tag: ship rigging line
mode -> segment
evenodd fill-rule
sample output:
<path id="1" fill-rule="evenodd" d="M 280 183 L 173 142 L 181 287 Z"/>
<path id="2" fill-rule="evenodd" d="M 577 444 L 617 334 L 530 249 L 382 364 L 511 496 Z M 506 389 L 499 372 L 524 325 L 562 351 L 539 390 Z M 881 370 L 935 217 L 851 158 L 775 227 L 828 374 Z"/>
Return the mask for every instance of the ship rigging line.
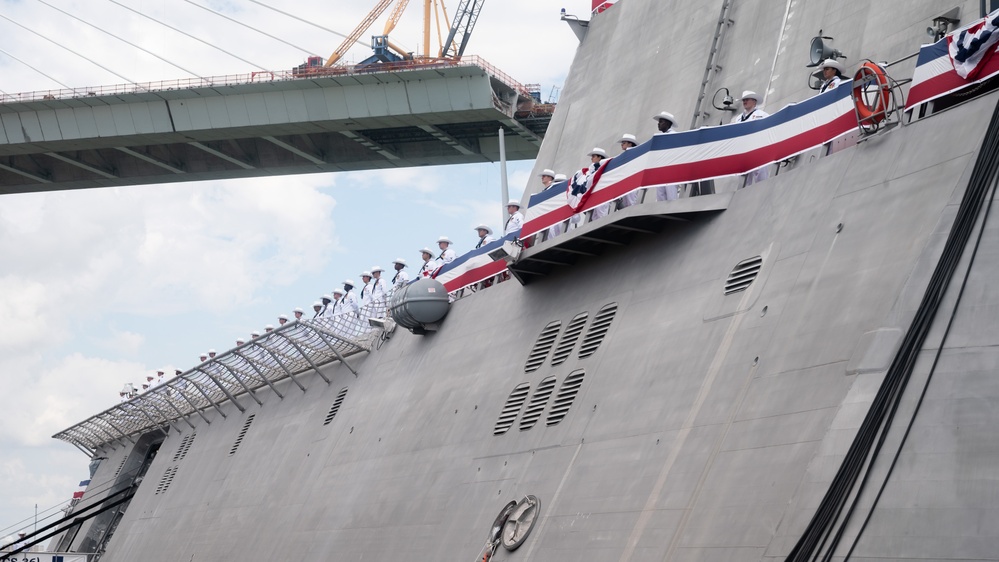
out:
<path id="1" fill-rule="evenodd" d="M 224 53 L 251 66 L 255 67 L 259 70 L 265 70 L 264 66 L 247 60 L 237 55 L 209 42 L 199 38 L 175 27 L 140 12 L 115 0 L 108 0 L 108 1 L 134 13 L 188 37 Z"/>
<path id="2" fill-rule="evenodd" d="M 257 28 L 241 22 L 222 13 L 194 2 L 191 0 L 183 0 L 187 3 L 214 14 L 227 20 L 257 32 L 263 35 L 287 45 L 299 50 L 309 56 L 313 54 L 313 52 L 277 37 Z"/>
<path id="3" fill-rule="evenodd" d="M 199 75 L 159 55 L 106 30 L 82 19 L 43 0 L 37 0 L 38 2 L 62 13 L 74 19 L 129 45 L 154 57 L 197 78 L 203 78 Z"/>
<path id="4" fill-rule="evenodd" d="M 811 560 L 831 560 L 854 511 L 891 427 L 893 419 L 913 371 L 920 351 L 970 238 L 990 190 L 999 175 L 999 104 L 996 105 L 969 181 L 944 247 L 916 313 L 899 349 L 845 457 L 813 517 L 795 546 L 786 558 L 786 562 L 805 562 Z M 895 463 L 893 459 L 882 486 L 883 491 Z M 853 500 L 845 515 L 841 517 L 843 509 L 852 496 Z M 918 403 L 908 424 L 910 429 L 918 409 Z M 899 454 L 908 432 L 907 428 L 895 457 Z M 990 204 L 983 219 L 982 233 Z M 956 316 L 957 304 L 951 314 Z M 937 365 L 935 358 L 931 369 Z M 864 525 L 871 516 L 869 512 Z"/>

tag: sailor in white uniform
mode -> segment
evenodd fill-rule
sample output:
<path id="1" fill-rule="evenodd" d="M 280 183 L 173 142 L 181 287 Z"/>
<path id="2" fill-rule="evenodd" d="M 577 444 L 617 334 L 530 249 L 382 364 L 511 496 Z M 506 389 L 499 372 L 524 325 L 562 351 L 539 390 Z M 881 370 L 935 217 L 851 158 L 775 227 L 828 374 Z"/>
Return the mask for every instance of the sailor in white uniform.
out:
<path id="1" fill-rule="evenodd" d="M 320 317 L 323 309 L 323 304 L 319 301 L 315 301 L 313 304 L 314 314 L 313 319 Z"/>
<path id="2" fill-rule="evenodd" d="M 293 310 L 293 313 L 296 321 L 300 321 L 304 320 L 303 316 L 304 312 L 301 308 L 297 307 Z"/>
<path id="3" fill-rule="evenodd" d="M 743 92 L 741 99 L 744 110 L 742 114 L 734 116 L 730 123 L 738 123 L 766 118 L 770 115 L 758 107 L 761 100 L 761 96 L 755 92 L 747 90 Z M 770 174 L 766 165 L 749 172 L 745 177 L 744 187 L 748 186 L 768 178 Z"/>
<path id="4" fill-rule="evenodd" d="M 664 111 L 652 118 L 657 122 L 657 131 L 654 135 L 672 134 L 676 132 L 676 124 L 675 117 L 669 112 Z M 660 185 L 656 187 L 656 201 L 666 201 L 677 200 L 679 197 L 679 184 L 668 184 L 666 185 Z"/>
<path id="5" fill-rule="evenodd" d="M 371 284 L 372 276 L 369 271 L 363 271 L 361 274 L 361 278 L 363 284 L 360 290 L 359 297 L 359 303 L 363 308 L 371 299 Z"/>
<path id="6" fill-rule="evenodd" d="M 268 333 L 274 330 L 274 326 L 269 324 L 265 326 L 265 332 Z"/>
<path id="7" fill-rule="evenodd" d="M 409 281 L 408 273 L 404 269 L 408 266 L 403 258 L 398 258 L 392 262 L 394 266 L 395 273 L 391 281 L 393 290 L 398 290 L 405 286 Z"/>
<path id="8" fill-rule="evenodd" d="M 834 59 L 827 59 L 818 66 L 822 73 L 823 83 L 820 89 L 820 93 L 824 93 L 829 90 L 836 88 L 840 84 L 844 82 L 843 74 L 845 70 L 844 66 Z"/>
<path id="9" fill-rule="evenodd" d="M 436 269 L 432 251 L 428 248 L 424 247 L 420 251 L 422 257 L 424 261 L 419 273 L 419 277 L 429 277 L 433 272 Z"/>
<path id="10" fill-rule="evenodd" d="M 384 271 L 384 269 L 379 266 L 373 266 L 371 270 L 373 278 L 371 282 L 371 298 L 373 302 L 382 304 L 386 301 L 387 293 L 386 282 L 381 276 Z"/>
<path id="11" fill-rule="evenodd" d="M 437 259 L 439 266 L 447 264 L 453 261 L 456 257 L 455 251 L 451 248 L 452 242 L 447 236 L 440 236 L 437 242 L 441 252 Z"/>
<path id="12" fill-rule="evenodd" d="M 504 236 L 517 232 L 523 227 L 524 217 L 520 210 L 521 206 L 519 201 L 515 199 L 508 200 L 507 209 L 509 216 L 504 229 Z"/>
<path id="13" fill-rule="evenodd" d="M 475 249 L 478 249 L 496 240 L 491 236 L 492 232 L 491 228 L 484 224 L 479 224 L 475 229 L 479 236 L 479 240 L 475 246 Z"/>
<path id="14" fill-rule="evenodd" d="M 556 175 L 554 171 L 550 169 L 545 169 L 538 175 L 541 179 L 542 186 L 542 191 L 546 190 L 552 186 Z"/>
<path id="15" fill-rule="evenodd" d="M 338 288 L 333 290 L 333 302 L 328 309 L 326 315 L 327 317 L 332 318 L 345 312 L 343 296 L 346 292 L 342 289 Z"/>
<path id="16" fill-rule="evenodd" d="M 595 148 L 587 155 L 591 158 L 591 163 L 588 168 L 586 174 L 586 182 L 587 190 L 592 190 L 593 186 L 594 176 L 602 161 L 607 157 L 606 152 L 601 148 Z M 605 216 L 610 212 L 610 203 L 608 202 L 597 206 L 592 210 L 590 220 L 596 220 Z"/>
<path id="17" fill-rule="evenodd" d="M 635 190 L 619 198 L 618 206 L 622 209 L 634 205 L 638 203 L 639 195 L 641 190 Z M 634 134 L 626 133 L 618 140 L 623 153 L 632 148 L 637 147 L 637 139 Z"/>
<path id="18" fill-rule="evenodd" d="M 317 312 L 316 317 L 320 317 L 325 316 L 325 312 L 333 298 L 328 294 L 324 294 L 321 298 L 321 302 L 322 306 L 320 310 Z"/>
<path id="19" fill-rule="evenodd" d="M 563 233 L 565 222 L 563 221 L 551 226 L 547 231 L 546 240 L 549 240 Z M 552 183 L 548 188 L 552 188 L 557 185 L 559 185 L 567 180 L 565 174 L 556 173 Z"/>
<path id="20" fill-rule="evenodd" d="M 281 326 L 285 325 L 288 321 L 288 316 L 285 314 L 280 314 L 278 317 L 278 321 Z"/>
<path id="21" fill-rule="evenodd" d="M 345 312 L 353 313 L 355 316 L 360 317 L 360 304 L 357 295 L 354 291 L 354 282 L 349 279 L 343 282 L 343 286 L 344 294 L 341 300 Z"/>

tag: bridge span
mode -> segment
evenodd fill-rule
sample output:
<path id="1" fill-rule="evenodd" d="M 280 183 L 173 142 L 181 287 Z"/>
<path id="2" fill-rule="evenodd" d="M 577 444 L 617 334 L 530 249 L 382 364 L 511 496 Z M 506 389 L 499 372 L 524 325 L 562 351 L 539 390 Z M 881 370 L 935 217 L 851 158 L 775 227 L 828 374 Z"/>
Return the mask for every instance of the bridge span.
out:
<path id="1" fill-rule="evenodd" d="M 401 66 L 374 72 L 343 72 L 328 75 L 300 76 L 288 71 L 155 83 L 33 93 L 3 97 L 0 106 L 0 193 L 12 193 L 290 174 L 499 161 L 498 129 L 505 129 L 507 159 L 535 159 L 550 118 L 550 106 L 537 106 L 523 86 L 474 56 L 457 63 Z"/>

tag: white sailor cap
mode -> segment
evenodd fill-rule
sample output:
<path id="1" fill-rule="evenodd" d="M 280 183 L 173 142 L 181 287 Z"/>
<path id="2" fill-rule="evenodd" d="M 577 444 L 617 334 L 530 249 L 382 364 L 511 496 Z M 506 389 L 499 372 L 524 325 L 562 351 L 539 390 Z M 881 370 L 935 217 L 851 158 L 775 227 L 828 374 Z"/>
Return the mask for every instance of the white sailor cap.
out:
<path id="1" fill-rule="evenodd" d="M 557 174 L 554 179 L 555 184 L 556 183 L 564 181 L 567 181 L 568 177 L 564 174 Z"/>
<path id="2" fill-rule="evenodd" d="M 629 142 L 637 146 L 637 140 L 635 135 L 628 133 L 624 133 L 621 137 L 617 143 Z"/>
<path id="3" fill-rule="evenodd" d="M 480 224 L 473 229 L 477 231 L 480 230 L 485 230 L 488 234 L 492 234 L 492 231 L 493 232 L 491 228 L 484 224 Z"/>
<path id="4" fill-rule="evenodd" d="M 201 357 L 207 357 L 208 355 L 208 353 L 207 352 L 203 352 L 198 356 Z"/>
<path id="5" fill-rule="evenodd" d="M 593 155 L 599 156 L 603 158 L 607 157 L 606 151 L 603 149 L 598 147 L 595 147 L 586 155 L 591 156 L 595 156 Z"/>
<path id="6" fill-rule="evenodd" d="M 265 331 L 271 331 L 274 329 L 273 325 L 269 324 L 268 323 L 265 327 Z"/>
<path id="7" fill-rule="evenodd" d="M 831 68 L 837 70 L 842 76 L 846 71 L 845 67 L 839 62 L 834 59 L 826 59 L 819 65 L 819 69 Z"/>
<path id="8" fill-rule="evenodd" d="M 372 275 L 370 271 L 364 271 L 359 275 L 362 277 L 372 277 Z"/>
<path id="9" fill-rule="evenodd" d="M 753 99 L 758 103 L 762 101 L 760 95 L 753 91 L 747 90 L 742 93 L 740 101 L 748 99 Z"/>
<path id="10" fill-rule="evenodd" d="M 519 200 L 515 199 L 510 199 L 507 204 L 508 208 L 510 206 L 515 206 L 519 208 L 521 208 L 521 204 Z"/>
<path id="11" fill-rule="evenodd" d="M 439 243 L 443 242 L 449 244 L 453 243 L 452 242 L 447 236 L 440 236 L 437 242 Z"/>
<path id="12" fill-rule="evenodd" d="M 209 349 L 208 352 L 209 355 L 212 355 L 217 353 L 215 349 Z"/>
<path id="13" fill-rule="evenodd" d="M 429 249 L 425 247 L 418 251 L 421 253 L 423 253 L 428 254 L 432 256 L 433 254 L 433 252 Z"/>
<path id="14" fill-rule="evenodd" d="M 675 117 L 669 112 L 664 111 L 656 115 L 652 118 L 656 121 L 662 120 L 666 120 L 674 124 L 676 123 Z"/>
<path id="15" fill-rule="evenodd" d="M 242 345 L 245 343 L 245 339 L 241 338 L 237 338 L 236 340 L 236 344 L 238 345 Z"/>
<path id="16" fill-rule="evenodd" d="M 373 273 L 378 272 L 384 272 L 385 270 L 379 266 L 375 266 L 371 268 L 371 272 Z"/>
<path id="17" fill-rule="evenodd" d="M 296 307 L 293 311 L 293 313 L 304 313 L 303 309 L 299 307 Z"/>
<path id="18" fill-rule="evenodd" d="M 334 295 L 342 295 L 346 292 L 342 289 L 338 289 L 340 288 L 336 289 L 333 292 Z"/>
<path id="19" fill-rule="evenodd" d="M 332 300 L 332 297 L 328 294 L 323 294 L 322 297 L 323 300 Z"/>
<path id="20" fill-rule="evenodd" d="M 343 284 L 345 286 L 349 285 L 350 286 L 355 286 L 354 280 L 348 279 L 344 281 Z"/>
<path id="21" fill-rule="evenodd" d="M 554 170 L 549 169 L 545 169 L 540 173 L 538 175 L 539 177 L 548 176 L 554 178 L 555 174 Z"/>
<path id="22" fill-rule="evenodd" d="M 152 375 L 147 375 L 146 379 L 149 381 L 153 380 L 155 377 Z"/>
<path id="23" fill-rule="evenodd" d="M 259 331 L 252 331 L 251 333 L 251 337 L 253 338 L 257 338 L 261 335 Z"/>
<path id="24" fill-rule="evenodd" d="M 405 267 L 407 265 L 405 260 L 402 258 L 398 258 L 391 263 L 395 264 L 399 264 L 404 266 Z"/>
<path id="25" fill-rule="evenodd" d="M 279 320 L 288 320 L 288 316 L 285 314 L 280 314 L 278 317 Z"/>
<path id="26" fill-rule="evenodd" d="M 323 304 L 319 301 L 314 301 L 313 305 L 311 306 L 316 307 L 321 307 L 322 305 Z"/>

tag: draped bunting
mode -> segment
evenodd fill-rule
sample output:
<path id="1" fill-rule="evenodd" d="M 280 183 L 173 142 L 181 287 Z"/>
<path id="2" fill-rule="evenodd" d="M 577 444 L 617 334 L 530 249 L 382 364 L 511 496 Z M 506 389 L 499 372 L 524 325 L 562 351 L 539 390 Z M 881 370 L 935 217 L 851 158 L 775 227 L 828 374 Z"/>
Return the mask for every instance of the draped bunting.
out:
<path id="1" fill-rule="evenodd" d="M 923 45 L 920 49 L 909 92 L 906 106 L 907 110 L 924 103 L 989 79 L 999 73 L 999 56 L 994 56 L 999 33 L 991 33 L 988 41 L 983 41 L 972 46 L 974 34 L 968 34 L 969 29 L 999 20 L 999 10 L 972 25 L 955 31 L 936 43 Z M 964 41 L 969 45 L 959 52 L 958 46 Z M 953 58 L 956 53 L 962 58 L 958 61 Z M 964 79 L 958 68 L 969 77 Z M 978 29 L 980 36 L 983 29 Z"/>
<path id="2" fill-rule="evenodd" d="M 450 263 L 442 266 L 433 277 L 443 284 L 448 293 L 456 291 L 468 286 L 488 279 L 506 270 L 506 260 L 493 260 L 489 257 L 489 253 L 502 247 L 504 242 L 516 240 L 520 235 L 520 230 L 509 234 L 480 248 L 472 250 L 458 257 Z"/>

